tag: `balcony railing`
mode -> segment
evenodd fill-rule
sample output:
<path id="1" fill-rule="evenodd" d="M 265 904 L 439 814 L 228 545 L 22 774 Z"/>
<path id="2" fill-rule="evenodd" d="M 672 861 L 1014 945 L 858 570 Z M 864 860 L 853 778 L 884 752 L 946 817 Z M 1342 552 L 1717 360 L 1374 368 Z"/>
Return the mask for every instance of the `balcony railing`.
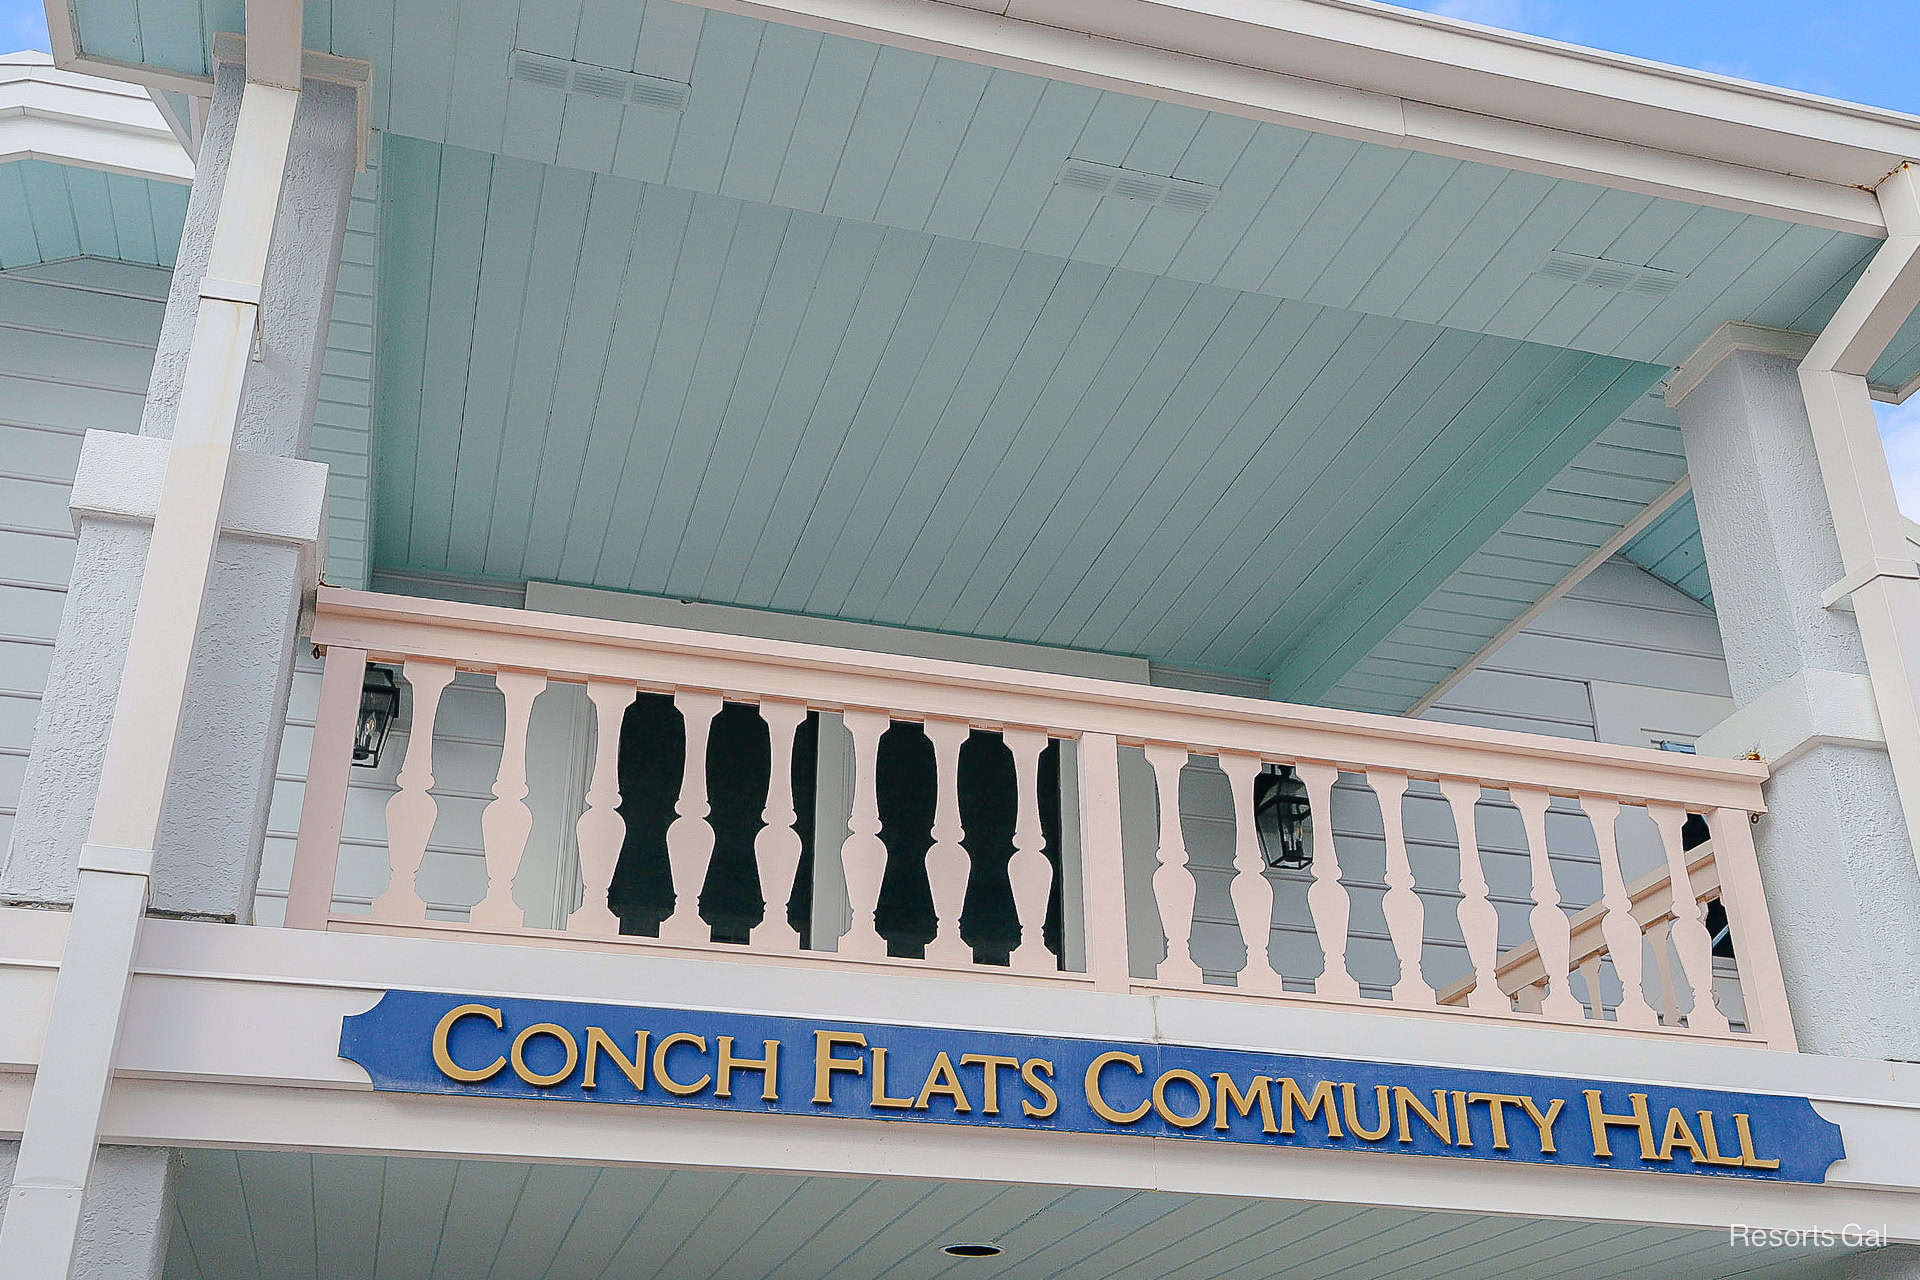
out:
<path id="1" fill-rule="evenodd" d="M 1171 991 L 1793 1047 L 1794 1042 L 1748 824 L 1761 807 L 1762 765 L 1050 674 L 507 609 L 322 589 L 312 643 L 326 657 L 285 919 L 293 927 L 434 934 L 552 946 L 657 948 L 778 963 L 853 965 L 1150 993 Z M 479 828 L 484 888 L 469 905 L 430 912 L 420 874 L 436 829 L 436 711 L 456 677 L 498 699 L 500 746 Z M 410 722 L 383 814 L 387 878 L 363 915 L 338 906 L 336 881 L 359 695 L 369 661 L 399 666 L 410 689 Z M 537 696 L 564 685 L 583 686 L 591 729 L 568 827 L 570 892 L 560 910 L 531 921 L 513 886 L 537 849 L 528 780 L 529 723 Z M 634 856 L 629 752 L 678 775 L 660 868 L 671 885 L 656 920 L 638 927 L 609 903 L 623 857 Z M 796 734 L 825 720 L 845 725 L 848 800 L 831 839 L 814 838 L 812 877 L 798 876 L 810 832 L 793 782 Z M 1268 867 L 1253 819 L 1257 776 L 1290 765 L 1308 794 L 1311 864 L 1288 872 Z M 930 819 L 905 855 L 883 781 L 882 737 L 903 729 L 932 764 Z M 742 806 L 738 781 L 710 775 L 709 734 L 723 711 L 763 724 L 766 779 Z M 999 752 L 1010 854 L 991 855 L 962 802 L 962 753 Z M 748 851 L 730 874 L 764 887 L 749 927 L 718 930 L 700 908 L 723 830 Z M 879 919 L 883 895 L 905 882 L 933 911 L 932 939 L 904 939 Z M 810 885 L 849 904 L 844 932 L 791 919 L 786 890 Z M 674 739 L 623 740 L 637 698 L 678 714 Z M 997 894 L 1011 931 L 1003 948 L 980 944 L 976 924 Z M 1195 812 L 1200 775 L 1224 782 L 1215 814 Z M 1717 901 L 1727 927 L 1717 947 L 1706 920 Z M 1217 836 L 1219 858 L 1201 857 L 1195 831 Z"/>

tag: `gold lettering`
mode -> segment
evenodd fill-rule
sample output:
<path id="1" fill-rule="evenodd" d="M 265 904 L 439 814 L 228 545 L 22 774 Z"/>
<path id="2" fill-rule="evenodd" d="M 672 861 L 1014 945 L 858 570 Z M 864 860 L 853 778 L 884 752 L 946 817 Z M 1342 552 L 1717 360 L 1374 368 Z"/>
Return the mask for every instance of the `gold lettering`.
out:
<path id="1" fill-rule="evenodd" d="M 1504 1105 L 1520 1106 L 1526 1099 L 1519 1095 L 1475 1092 L 1467 1095 L 1467 1102 L 1472 1103 L 1484 1102 L 1489 1106 L 1490 1126 L 1493 1134 L 1495 1150 L 1508 1150 L 1510 1146 L 1504 1115 Z"/>
<path id="2" fill-rule="evenodd" d="M 1263 1134 L 1273 1134 L 1278 1132 L 1271 1095 L 1271 1078 L 1264 1075 L 1254 1076 L 1247 1092 L 1242 1095 L 1228 1072 L 1213 1073 L 1216 1095 L 1213 1126 L 1216 1131 L 1226 1131 L 1229 1127 L 1229 1104 L 1243 1117 L 1249 1116 L 1256 1104 L 1260 1108 Z"/>
<path id="3" fill-rule="evenodd" d="M 1384 1085 L 1376 1086 L 1378 1128 L 1370 1130 L 1360 1124 L 1357 1113 L 1356 1096 L 1356 1086 L 1351 1083 L 1345 1083 L 1340 1086 L 1344 1096 L 1344 1107 L 1349 1131 L 1355 1136 L 1367 1141 L 1380 1141 L 1386 1137 L 1392 1126 L 1392 1116 L 1389 1103 L 1389 1087 Z"/>
<path id="4" fill-rule="evenodd" d="M 869 1050 L 873 1063 L 871 1107 L 877 1109 L 913 1109 L 915 1100 L 913 1096 L 894 1097 L 887 1094 L 887 1064 L 889 1049 L 873 1045 Z"/>
<path id="5" fill-rule="evenodd" d="M 1009 1056 L 970 1053 L 961 1055 L 960 1065 L 983 1067 L 983 1101 L 982 1112 L 986 1115 L 999 1115 L 999 1071 L 1003 1068 L 1019 1068 L 1020 1059 Z"/>
<path id="6" fill-rule="evenodd" d="M 503 1017 L 500 1008 L 470 1003 L 456 1006 L 448 1011 L 439 1022 L 432 1037 L 432 1056 L 435 1064 L 447 1078 L 469 1083 L 483 1082 L 496 1074 L 507 1064 L 505 1055 L 498 1056 L 487 1066 L 475 1069 L 462 1067 L 453 1061 L 447 1046 L 452 1027 L 463 1018 L 473 1016 L 486 1018 L 496 1029 L 503 1028 Z"/>
<path id="7" fill-rule="evenodd" d="M 598 1055 L 604 1051 L 625 1075 L 636 1091 L 645 1092 L 647 1050 L 650 1032 L 646 1030 L 637 1031 L 634 1059 L 629 1060 L 601 1027 L 589 1026 L 586 1033 L 585 1062 L 581 1088 L 596 1089 L 596 1068 Z"/>
<path id="8" fill-rule="evenodd" d="M 866 1040 L 863 1034 L 818 1030 L 814 1033 L 816 1042 L 813 1102 L 817 1104 L 831 1104 L 831 1078 L 834 1073 L 841 1071 L 863 1076 L 866 1068 L 865 1056 L 845 1058 L 834 1055 L 833 1050 L 837 1047 L 866 1048 Z"/>
<path id="9" fill-rule="evenodd" d="M 1543 1114 L 1530 1096 L 1520 1096 L 1520 1103 L 1539 1132 L 1541 1152 L 1546 1155 L 1555 1154 L 1556 1150 L 1553 1128 L 1556 1120 L 1564 1105 L 1564 1099 L 1554 1098 Z"/>
<path id="10" fill-rule="evenodd" d="M 1393 1091 L 1399 1143 L 1412 1143 L 1409 1109 L 1416 1113 L 1424 1124 L 1448 1144 L 1452 1144 L 1452 1134 L 1447 1105 L 1447 1090 L 1434 1089 L 1434 1110 L 1430 1113 L 1412 1091 L 1404 1086 L 1395 1086 Z"/>
<path id="11" fill-rule="evenodd" d="M 702 1055 L 708 1050 L 704 1036 L 681 1032 L 669 1035 L 659 1041 L 653 1053 L 652 1064 L 653 1075 L 667 1091 L 678 1096 L 692 1096 L 707 1087 L 711 1080 L 710 1074 L 703 1074 L 697 1080 L 690 1082 L 679 1081 L 668 1072 L 666 1062 L 670 1051 L 682 1044 L 694 1046 Z"/>
<path id="12" fill-rule="evenodd" d="M 1205 1122 L 1211 1113 L 1211 1096 L 1205 1082 L 1195 1073 L 1185 1069 L 1175 1068 L 1167 1071 L 1157 1078 L 1152 1090 L 1152 1104 L 1155 1111 L 1168 1123 L 1183 1129 L 1196 1127 Z M 1166 1097 L 1167 1085 L 1176 1081 L 1192 1088 L 1197 1096 L 1198 1110 L 1194 1115 L 1182 1115 L 1169 1105 Z"/>
<path id="13" fill-rule="evenodd" d="M 1678 1146 L 1687 1150 L 1695 1164 L 1703 1163 L 1703 1154 L 1681 1110 L 1675 1106 L 1670 1112 L 1656 1159 L 1662 1161 L 1671 1161 L 1674 1148 Z"/>
<path id="14" fill-rule="evenodd" d="M 1470 1130 L 1466 1095 L 1464 1091 L 1456 1090 L 1452 1094 L 1454 1115 L 1455 1145 L 1464 1148 L 1474 1147 Z"/>
<path id="15" fill-rule="evenodd" d="M 1726 1167 L 1745 1167 L 1742 1157 L 1724 1155 L 1719 1149 L 1713 1114 L 1707 1110 L 1697 1112 L 1701 1128 L 1701 1137 L 1705 1153 L 1705 1164 Z"/>
<path id="16" fill-rule="evenodd" d="M 1143 1100 L 1136 1109 L 1124 1112 L 1115 1109 L 1107 1102 L 1101 1088 L 1100 1077 L 1105 1068 L 1113 1064 L 1126 1064 L 1136 1075 L 1144 1075 L 1143 1065 L 1139 1056 L 1121 1051 L 1108 1051 L 1097 1056 L 1086 1070 L 1084 1084 L 1087 1100 L 1096 1114 L 1110 1123 L 1124 1125 L 1136 1123 L 1146 1115 L 1151 1106 L 1150 1100 Z"/>
<path id="17" fill-rule="evenodd" d="M 953 1102 L 956 1113 L 961 1114 L 971 1113 L 972 1107 L 965 1094 L 953 1063 L 944 1050 L 937 1054 L 915 1103 L 915 1109 L 928 1110 L 930 1097 L 945 1096 Z"/>
<path id="18" fill-rule="evenodd" d="M 733 1052 L 734 1037 L 720 1036 L 717 1043 L 717 1070 L 718 1082 L 714 1096 L 721 1098 L 731 1098 L 731 1075 L 734 1070 L 758 1071 L 763 1077 L 762 1099 L 768 1102 L 777 1101 L 777 1082 L 780 1042 L 776 1040 L 763 1040 L 763 1059 L 737 1058 Z"/>
<path id="19" fill-rule="evenodd" d="M 513 1041 L 510 1052 L 512 1068 L 518 1077 L 529 1084 L 545 1087 L 559 1083 L 571 1074 L 578 1062 L 579 1048 L 573 1036 L 564 1028 L 552 1023 L 538 1023 L 525 1028 Z M 537 1035 L 548 1035 L 564 1045 L 566 1054 L 564 1064 L 557 1072 L 542 1074 L 534 1072 L 525 1062 L 524 1049 L 528 1042 Z"/>
<path id="20" fill-rule="evenodd" d="M 1042 1101 L 1038 1103 L 1022 1100 L 1022 1110 L 1025 1117 L 1037 1119 L 1049 1117 L 1058 1109 L 1058 1096 L 1051 1082 L 1056 1067 L 1052 1061 L 1039 1058 L 1025 1060 L 1021 1068 L 1023 1080 Z"/>
<path id="21" fill-rule="evenodd" d="M 1590 1089 L 1583 1091 L 1588 1105 L 1595 1155 L 1599 1158 L 1612 1158 L 1605 1129 L 1612 1126 L 1635 1128 L 1638 1134 L 1642 1161 L 1658 1160 L 1645 1093 L 1630 1093 L 1631 1112 L 1622 1114 L 1607 1113 L 1603 1110 L 1600 1091 Z"/>
<path id="22" fill-rule="evenodd" d="M 1281 1116 L 1280 1133 L 1291 1136 L 1295 1131 L 1293 1116 L 1294 1107 L 1299 1106 L 1302 1122 L 1311 1121 L 1316 1114 L 1321 1114 L 1331 1139 L 1344 1137 L 1337 1115 L 1332 1082 L 1323 1080 L 1316 1085 L 1310 1099 L 1302 1093 L 1292 1077 L 1282 1077 L 1279 1081 L 1281 1096 Z"/>
<path id="23" fill-rule="evenodd" d="M 1782 1162 L 1777 1158 L 1762 1160 L 1756 1156 L 1749 1113 L 1735 1113 L 1734 1118 L 1735 1126 L 1741 1152 L 1741 1167 L 1758 1170 L 1777 1170 Z"/>

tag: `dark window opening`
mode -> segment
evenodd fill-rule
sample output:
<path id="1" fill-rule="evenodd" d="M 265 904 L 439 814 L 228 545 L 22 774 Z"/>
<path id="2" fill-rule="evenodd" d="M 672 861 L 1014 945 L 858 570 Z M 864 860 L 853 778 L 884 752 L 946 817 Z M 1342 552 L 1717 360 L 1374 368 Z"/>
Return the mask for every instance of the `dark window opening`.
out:
<path id="1" fill-rule="evenodd" d="M 714 850 L 700 894 L 699 912 L 717 942 L 745 943 L 773 899 L 785 902 L 789 921 L 810 947 L 819 718 L 811 713 L 794 739 L 792 780 L 801 854 L 795 882 L 767 895 L 760 884 L 753 844 L 762 827 L 771 756 L 766 724 L 751 705 L 727 703 L 712 721 L 707 750 L 708 821 L 714 831 Z M 684 721 L 667 694 L 640 694 L 624 715 L 618 761 L 621 816 L 627 829 L 608 899 L 626 935 L 655 936 L 676 905 L 666 842 L 682 780 L 685 749 Z M 876 776 L 886 862 L 875 921 L 893 956 L 919 958 L 938 930 L 924 862 L 930 849 L 938 786 L 932 745 L 918 724 L 893 724 L 880 740 Z M 1014 852 L 1017 804 L 1013 758 L 998 733 L 975 730 L 962 747 L 957 783 L 965 849 L 972 867 L 959 927 L 979 963 L 1004 965 L 1019 942 L 1020 928 L 1006 868 Z M 1040 758 L 1037 783 L 1044 853 L 1054 870 L 1043 934 L 1045 945 L 1060 955 L 1060 876 L 1061 820 L 1059 743 L 1050 741 Z"/>

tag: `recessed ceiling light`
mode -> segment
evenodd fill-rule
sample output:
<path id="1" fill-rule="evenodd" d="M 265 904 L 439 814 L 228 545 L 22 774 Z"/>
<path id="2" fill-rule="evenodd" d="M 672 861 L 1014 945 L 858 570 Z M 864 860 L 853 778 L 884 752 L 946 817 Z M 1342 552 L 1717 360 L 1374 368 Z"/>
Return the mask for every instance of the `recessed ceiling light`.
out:
<path id="1" fill-rule="evenodd" d="M 957 1242 L 943 1246 L 942 1253 L 959 1258 L 986 1258 L 998 1256 L 1004 1252 L 1003 1248 L 996 1244 L 984 1242 Z"/>

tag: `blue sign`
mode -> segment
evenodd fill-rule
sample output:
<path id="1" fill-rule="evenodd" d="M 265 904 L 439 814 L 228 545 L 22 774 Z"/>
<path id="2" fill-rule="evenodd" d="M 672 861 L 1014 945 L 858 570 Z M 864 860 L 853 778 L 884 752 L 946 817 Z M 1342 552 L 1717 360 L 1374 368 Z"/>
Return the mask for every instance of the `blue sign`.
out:
<path id="1" fill-rule="evenodd" d="M 363 1066 L 376 1090 L 659 1106 L 1082 1133 L 1116 1134 L 1816 1183 L 1844 1152 L 1840 1131 L 1803 1098 L 1211 1048 L 602 1004 L 389 990 L 372 1010 L 344 1018 L 339 1055 Z"/>

